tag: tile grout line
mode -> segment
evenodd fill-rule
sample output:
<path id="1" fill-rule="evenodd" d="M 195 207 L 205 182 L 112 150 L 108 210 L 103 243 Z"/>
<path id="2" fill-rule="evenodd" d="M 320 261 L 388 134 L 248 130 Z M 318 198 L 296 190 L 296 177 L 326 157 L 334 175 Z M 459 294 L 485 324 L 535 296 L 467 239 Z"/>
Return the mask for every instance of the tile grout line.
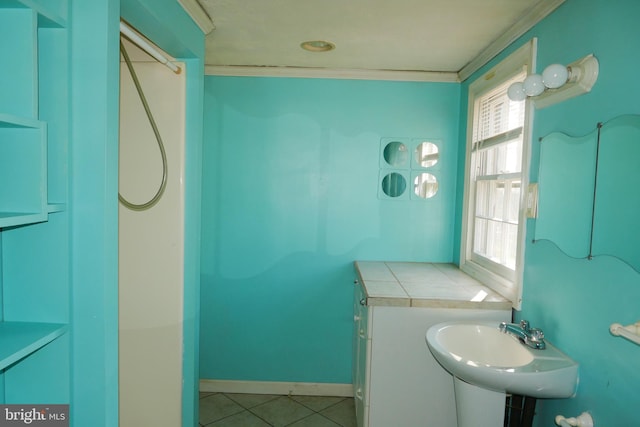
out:
<path id="1" fill-rule="evenodd" d="M 199 423 L 201 427 L 205 427 L 229 418 L 235 416 L 244 412 L 249 412 L 253 415 L 258 416 L 251 412 L 246 408 L 230 397 L 227 393 L 217 392 L 213 392 L 199 398 L 199 400 L 204 399 L 210 397 L 214 395 L 221 395 L 225 397 L 233 402 L 237 405 L 243 409 L 240 411 L 215 420 L 210 422 L 206 424 Z M 263 420 L 272 427 L 270 423 L 265 420 Z M 262 418 L 258 417 L 259 418 L 262 420 Z"/>
<path id="2" fill-rule="evenodd" d="M 343 427 L 343 425 L 321 413 L 323 411 L 325 411 L 344 402 L 347 398 L 345 397 L 319 410 L 314 409 L 308 404 L 306 404 L 295 399 L 290 395 L 274 395 L 271 399 L 256 405 L 250 407 L 246 407 L 228 394 L 223 392 L 214 392 L 198 398 L 203 399 L 215 395 L 222 395 L 242 408 L 242 411 L 227 416 L 213 421 L 207 424 L 198 423 L 200 427 L 205 427 L 225 419 L 244 413 L 248 413 L 264 422 L 269 426 L 274 427 L 271 423 L 252 410 L 256 408 L 271 404 L 275 401 L 283 397 L 286 397 L 293 402 L 312 412 L 311 413 L 286 425 L 290 426 L 312 416 L 317 415 L 339 427 Z"/>
<path id="3" fill-rule="evenodd" d="M 297 404 L 301 405 L 303 407 L 312 411 L 312 413 L 299 419 L 293 421 L 287 424 L 287 427 L 299 421 L 315 414 L 316 414 L 316 411 L 297 401 L 290 396 L 292 395 L 277 395 L 276 397 L 260 404 L 254 406 L 250 408 L 246 408 L 245 410 L 263 421 L 269 425 L 269 426 L 274 427 L 270 422 L 262 417 L 258 414 L 251 410 L 254 408 L 258 408 L 259 407 L 268 405 L 272 403 L 276 400 L 282 397 L 285 397 L 290 400 Z"/>
<path id="4" fill-rule="evenodd" d="M 273 424 L 272 424 L 268 421 L 259 415 L 255 413 L 251 410 L 251 408 L 246 408 L 245 411 L 248 412 L 257 418 L 263 421 L 270 426 L 273 427 Z M 259 407 L 263 405 L 266 405 L 274 401 L 276 399 L 272 399 L 262 404 L 253 406 L 252 408 L 254 408 Z"/>
<path id="5" fill-rule="evenodd" d="M 292 425 L 302 420 L 310 417 L 314 415 L 318 415 L 339 427 L 343 427 L 342 425 L 331 419 L 327 417 L 323 414 L 321 412 L 326 410 L 337 405 L 345 400 L 347 398 L 342 398 L 342 399 L 320 410 L 316 410 L 308 406 L 303 403 L 296 400 L 289 396 L 290 399 L 308 409 L 312 411 L 312 413 L 300 419 L 288 424 L 288 426 Z"/>
<path id="6" fill-rule="evenodd" d="M 284 427 L 290 426 L 303 420 L 311 417 L 315 415 L 318 415 L 330 422 L 336 425 L 336 426 L 343 427 L 342 425 L 328 418 L 322 414 L 314 411 L 313 413 L 306 416 L 295 421 L 294 421 L 286 426 Z"/>

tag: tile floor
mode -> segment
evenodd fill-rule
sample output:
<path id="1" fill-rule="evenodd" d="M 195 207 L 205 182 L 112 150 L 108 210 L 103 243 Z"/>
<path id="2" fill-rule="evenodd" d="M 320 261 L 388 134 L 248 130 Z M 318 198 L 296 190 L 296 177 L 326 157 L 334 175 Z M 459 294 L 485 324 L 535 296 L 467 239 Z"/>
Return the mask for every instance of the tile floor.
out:
<path id="1" fill-rule="evenodd" d="M 353 398 L 308 396 L 289 396 L 200 392 L 200 411 L 199 418 L 200 426 L 213 427 L 309 427 L 356 427 L 355 411 Z"/>

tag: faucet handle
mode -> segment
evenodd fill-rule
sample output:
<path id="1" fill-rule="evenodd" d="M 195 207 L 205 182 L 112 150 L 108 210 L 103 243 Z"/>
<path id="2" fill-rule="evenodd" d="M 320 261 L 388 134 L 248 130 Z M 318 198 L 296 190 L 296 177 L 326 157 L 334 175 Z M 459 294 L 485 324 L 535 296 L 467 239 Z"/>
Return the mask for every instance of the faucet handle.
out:
<path id="1" fill-rule="evenodd" d="M 536 349 L 543 350 L 546 348 L 546 344 L 544 340 L 544 334 L 542 330 L 538 328 L 532 328 L 529 333 L 530 333 L 530 337 L 528 341 L 532 347 Z"/>
<path id="2" fill-rule="evenodd" d="M 521 320 L 520 322 L 520 326 L 525 332 L 529 332 L 530 330 L 530 324 L 528 320 Z"/>
<path id="3" fill-rule="evenodd" d="M 542 330 L 538 328 L 533 328 L 529 330 L 533 341 L 543 341 L 544 337 L 544 335 L 543 330 Z"/>

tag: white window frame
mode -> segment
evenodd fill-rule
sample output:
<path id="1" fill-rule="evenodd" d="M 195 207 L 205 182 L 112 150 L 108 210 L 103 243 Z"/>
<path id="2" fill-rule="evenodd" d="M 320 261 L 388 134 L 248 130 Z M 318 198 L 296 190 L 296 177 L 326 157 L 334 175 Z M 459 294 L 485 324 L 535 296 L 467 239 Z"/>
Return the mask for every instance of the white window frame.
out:
<path id="1" fill-rule="evenodd" d="M 475 203 L 475 189 L 471 179 L 471 164 L 474 114 L 475 100 L 523 70 L 530 75 L 535 69 L 535 60 L 538 40 L 534 38 L 475 81 L 469 87 L 467 121 L 465 172 L 460 264 L 462 270 L 511 301 L 513 307 L 517 310 L 521 308 L 525 242 L 526 236 L 526 203 L 531 152 L 531 127 L 534 109 L 533 101 L 527 99 L 522 131 L 523 135 L 520 202 L 519 202 L 517 244 L 515 272 L 497 263 L 479 261 L 473 253 L 473 239 Z"/>

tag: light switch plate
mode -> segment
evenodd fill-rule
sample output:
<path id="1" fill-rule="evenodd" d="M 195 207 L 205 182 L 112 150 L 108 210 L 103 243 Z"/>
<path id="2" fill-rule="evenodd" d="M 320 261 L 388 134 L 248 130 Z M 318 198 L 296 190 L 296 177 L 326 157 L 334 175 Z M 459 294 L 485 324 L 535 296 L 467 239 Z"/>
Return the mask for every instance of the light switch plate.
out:
<path id="1" fill-rule="evenodd" d="M 528 190 L 526 200 L 526 209 L 525 213 L 527 218 L 537 218 L 538 210 L 538 183 L 530 183 L 528 186 Z"/>

